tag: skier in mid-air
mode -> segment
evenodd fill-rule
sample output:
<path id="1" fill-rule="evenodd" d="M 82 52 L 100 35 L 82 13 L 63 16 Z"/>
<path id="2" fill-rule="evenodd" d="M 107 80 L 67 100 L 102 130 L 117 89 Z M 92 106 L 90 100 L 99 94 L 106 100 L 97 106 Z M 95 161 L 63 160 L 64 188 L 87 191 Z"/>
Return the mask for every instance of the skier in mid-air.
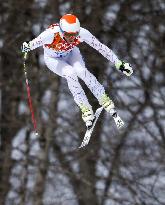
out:
<path id="1" fill-rule="evenodd" d="M 84 91 L 79 83 L 78 78 L 82 79 L 94 95 L 98 100 L 99 104 L 113 117 L 118 128 L 122 127 L 124 123 L 118 115 L 113 102 L 108 96 L 105 92 L 104 87 L 98 82 L 96 78 L 93 74 L 89 72 L 85 65 L 84 61 L 81 55 L 79 48 L 77 47 L 80 43 L 85 42 L 102 54 L 106 58 L 114 64 L 115 64 L 116 68 L 125 74 L 125 75 L 130 76 L 133 72 L 131 66 L 123 61 L 119 60 L 117 56 L 106 46 L 97 40 L 87 29 L 80 27 L 80 23 L 77 17 L 71 14 L 66 14 L 61 18 L 59 23 L 50 25 L 46 30 L 39 35 L 39 36 L 28 43 L 24 42 L 22 46 L 22 52 L 28 52 L 42 45 L 44 49 L 44 59 L 46 64 L 49 69 L 58 75 L 65 78 L 67 80 L 68 86 L 73 96 L 76 103 L 80 108 L 82 112 L 82 118 L 86 124 L 88 130 L 92 126 L 95 116 L 93 112 L 92 107 L 89 103 Z"/>

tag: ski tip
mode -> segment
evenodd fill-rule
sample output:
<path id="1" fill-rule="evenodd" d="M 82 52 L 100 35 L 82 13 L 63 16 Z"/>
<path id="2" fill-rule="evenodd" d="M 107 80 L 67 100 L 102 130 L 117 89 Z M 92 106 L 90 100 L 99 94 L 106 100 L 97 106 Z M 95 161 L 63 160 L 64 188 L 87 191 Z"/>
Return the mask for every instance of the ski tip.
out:
<path id="1" fill-rule="evenodd" d="M 86 146 L 88 143 L 83 143 L 77 148 L 80 149 Z"/>
<path id="2" fill-rule="evenodd" d="M 122 130 L 125 126 L 125 124 L 123 123 L 119 123 L 121 124 L 117 124 L 117 128 L 120 130 Z"/>
<path id="3" fill-rule="evenodd" d="M 123 120 L 117 115 L 118 116 L 114 117 L 114 120 L 117 127 L 119 129 L 123 128 L 125 124 Z"/>
<path id="4" fill-rule="evenodd" d="M 118 125 L 118 129 L 120 129 L 124 128 L 125 124 L 125 123 L 121 120 Z"/>
<path id="5" fill-rule="evenodd" d="M 83 148 L 85 145 L 81 144 L 78 148 L 79 149 Z"/>

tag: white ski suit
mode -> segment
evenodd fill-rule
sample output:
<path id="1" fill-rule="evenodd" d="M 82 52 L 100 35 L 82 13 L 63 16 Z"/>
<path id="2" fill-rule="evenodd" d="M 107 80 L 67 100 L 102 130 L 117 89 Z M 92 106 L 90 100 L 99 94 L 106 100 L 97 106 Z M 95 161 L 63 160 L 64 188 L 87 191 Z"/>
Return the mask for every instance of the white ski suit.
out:
<path id="1" fill-rule="evenodd" d="M 106 46 L 97 40 L 88 30 L 81 27 L 79 35 L 73 43 L 68 43 L 62 38 L 58 24 L 53 24 L 36 38 L 29 42 L 30 48 L 32 50 L 42 45 L 44 49 L 44 59 L 46 64 L 49 69 L 58 75 L 63 77 L 67 79 L 68 86 L 73 96 L 75 101 L 80 108 L 83 105 L 91 109 L 92 111 L 92 108 L 88 101 L 84 91 L 81 86 L 78 80 L 78 77 L 82 79 L 100 103 L 101 96 L 105 95 L 105 91 L 103 86 L 99 83 L 94 75 L 90 73 L 86 67 L 78 47 L 75 47 L 82 42 L 85 42 L 98 51 L 106 58 L 115 64 L 119 60 L 115 54 Z"/>

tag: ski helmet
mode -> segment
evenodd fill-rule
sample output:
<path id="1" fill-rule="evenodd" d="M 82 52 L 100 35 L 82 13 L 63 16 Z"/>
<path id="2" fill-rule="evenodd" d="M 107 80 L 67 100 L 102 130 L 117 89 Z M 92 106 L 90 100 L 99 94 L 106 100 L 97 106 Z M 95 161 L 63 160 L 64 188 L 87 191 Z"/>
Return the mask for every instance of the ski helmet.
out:
<path id="1" fill-rule="evenodd" d="M 60 20 L 59 25 L 62 32 L 63 34 L 64 32 L 71 33 L 75 33 L 79 32 L 80 28 L 80 23 L 78 19 L 75 15 L 69 14 L 67 14 L 63 16 L 62 17 Z"/>

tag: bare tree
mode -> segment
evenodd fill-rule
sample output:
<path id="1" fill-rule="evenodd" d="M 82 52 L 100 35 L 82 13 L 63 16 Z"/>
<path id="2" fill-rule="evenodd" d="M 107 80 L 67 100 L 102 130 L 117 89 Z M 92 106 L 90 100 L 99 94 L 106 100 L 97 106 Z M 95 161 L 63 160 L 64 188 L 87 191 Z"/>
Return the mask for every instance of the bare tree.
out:
<path id="1" fill-rule="evenodd" d="M 20 48 L 22 40 L 28 35 L 28 30 L 29 26 L 27 20 L 27 19 L 31 14 L 29 9 L 33 1 L 28 1 L 26 4 L 24 0 L 20 2 L 16 0 L 17 1 L 8 1 L 2 2 L 1 33 L 2 46 L 1 47 L 1 65 L 2 79 L 1 83 L 2 93 L 2 104 L 1 127 L 1 152 L 0 154 L 1 158 L 0 179 L 1 182 L 0 185 L 1 194 L 0 199 L 0 203 L 4 205 L 5 198 L 10 186 L 9 183 L 9 178 L 12 165 L 11 153 L 12 149 L 12 139 L 24 123 L 24 118 L 19 116 L 18 109 L 21 99 L 23 91 L 22 83 L 21 79 L 23 78 L 22 73 L 20 57 Z M 27 29 L 25 33 L 21 33 L 24 27 Z M 19 92 L 17 91 L 19 87 Z"/>

